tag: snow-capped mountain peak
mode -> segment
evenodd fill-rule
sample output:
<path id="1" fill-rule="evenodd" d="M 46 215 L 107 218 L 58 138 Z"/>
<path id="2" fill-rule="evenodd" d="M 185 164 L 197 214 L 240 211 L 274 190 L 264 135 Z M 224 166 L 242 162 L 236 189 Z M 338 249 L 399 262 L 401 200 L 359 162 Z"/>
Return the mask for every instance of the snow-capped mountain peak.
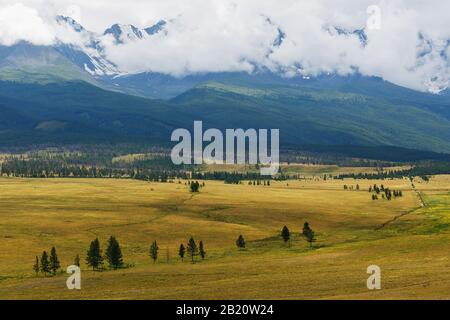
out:
<path id="1" fill-rule="evenodd" d="M 101 36 L 93 32 L 87 30 L 71 17 L 61 16 L 57 16 L 56 21 L 59 26 L 73 31 L 77 34 L 76 38 L 69 41 L 64 36 L 64 32 L 61 33 L 54 47 L 61 54 L 67 58 L 83 70 L 95 77 L 100 76 L 110 76 L 120 74 L 118 67 L 113 63 L 107 59 L 104 46 L 102 43 Z"/>
<path id="2" fill-rule="evenodd" d="M 132 41 L 136 41 L 146 39 L 150 36 L 156 34 L 162 30 L 166 24 L 166 21 L 162 20 L 154 25 L 143 29 L 137 28 L 136 26 L 129 24 L 114 24 L 103 33 L 104 36 L 111 35 L 114 39 L 116 44 L 122 44 L 127 43 Z"/>
<path id="3" fill-rule="evenodd" d="M 130 41 L 134 41 L 143 39 L 146 35 L 145 31 L 142 30 L 130 24 L 114 24 L 104 32 L 104 35 L 113 35 L 116 44 L 122 44 Z"/>
<path id="4" fill-rule="evenodd" d="M 56 18 L 56 22 L 60 25 L 65 25 L 77 32 L 84 32 L 86 31 L 82 25 L 81 25 L 76 21 L 72 18 L 67 16 L 58 15 Z"/>
<path id="5" fill-rule="evenodd" d="M 165 20 L 161 20 L 152 26 L 148 27 L 144 29 L 149 36 L 159 33 L 161 31 L 163 31 L 165 26 L 167 25 L 167 22 Z"/>
<path id="6" fill-rule="evenodd" d="M 124 75 L 117 66 L 107 58 L 106 51 L 107 45 L 122 45 L 128 43 L 147 39 L 152 36 L 164 30 L 167 21 L 162 20 L 152 26 L 141 29 L 131 24 L 114 24 L 102 34 L 98 34 L 87 30 L 73 18 L 64 16 L 57 16 L 56 19 L 57 26 L 61 28 L 60 37 L 56 40 L 55 49 L 82 69 L 95 77 Z M 64 36 L 68 30 L 76 34 L 76 38 Z M 108 37 L 112 37 L 114 41 L 107 40 Z"/>

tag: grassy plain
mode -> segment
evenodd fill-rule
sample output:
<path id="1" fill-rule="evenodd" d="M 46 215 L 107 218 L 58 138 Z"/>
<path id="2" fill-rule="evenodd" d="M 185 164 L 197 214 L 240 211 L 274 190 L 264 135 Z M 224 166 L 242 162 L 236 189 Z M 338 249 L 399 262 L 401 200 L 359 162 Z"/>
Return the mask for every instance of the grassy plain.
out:
<path id="1" fill-rule="evenodd" d="M 269 186 L 227 185 L 222 182 L 208 181 L 199 194 L 192 195 L 183 183 L 152 183 L 129 180 L 73 179 L 22 179 L 0 178 L 0 298 L 7 299 L 307 299 L 357 299 L 450 298 L 450 176 L 436 176 L 428 182 L 415 181 L 416 188 L 423 196 L 426 206 L 422 207 L 408 180 L 369 181 L 365 180 L 325 181 L 304 180 L 273 183 Z M 77 253 L 82 257 L 82 291 L 66 290 L 66 273 L 54 277 L 34 276 L 32 269 L 34 257 L 55 245 L 64 268 L 70 265 Z M 85 254 L 91 240 L 98 236 L 104 248 L 109 235 L 115 235 L 121 244 L 125 261 L 133 267 L 115 271 L 93 272 L 84 264 Z M 191 236 L 204 241 L 207 254 L 206 260 L 192 264 L 186 259 L 182 263 L 177 256 L 177 248 Z M 367 188 L 375 183 L 403 191 L 403 197 L 390 201 L 384 200 L 372 201 Z M 366 268 L 373 264 L 380 265 L 382 272 L 382 290 L 370 291 L 366 288 Z M 318 240 L 312 250 L 299 234 L 306 220 L 316 232 Z M 160 259 L 154 265 L 147 254 L 152 240 L 157 240 L 160 248 Z M 278 234 L 285 224 L 294 233 L 291 248 L 285 245 Z M 238 234 L 243 234 L 247 242 L 246 250 L 238 250 L 234 244 Z M 359 186 L 361 190 L 343 190 L 343 184 Z"/>

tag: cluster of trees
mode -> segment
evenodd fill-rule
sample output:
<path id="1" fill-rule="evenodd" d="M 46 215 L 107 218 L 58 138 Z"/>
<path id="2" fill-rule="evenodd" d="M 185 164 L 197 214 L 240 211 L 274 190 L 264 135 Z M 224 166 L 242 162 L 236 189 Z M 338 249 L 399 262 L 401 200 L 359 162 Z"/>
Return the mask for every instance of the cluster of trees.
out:
<path id="1" fill-rule="evenodd" d="M 385 188 L 383 184 L 382 184 L 378 187 L 375 183 L 374 185 L 369 187 L 369 192 L 372 193 L 372 200 L 378 200 L 380 194 L 383 199 L 392 200 L 392 198 L 402 197 L 403 195 L 402 191 L 400 190 L 395 190 L 391 191 L 389 188 Z"/>
<path id="2" fill-rule="evenodd" d="M 110 237 L 107 243 L 107 248 L 103 256 L 102 252 L 99 239 L 97 238 L 91 242 L 89 248 L 87 252 L 86 261 L 87 265 L 91 267 L 94 271 L 103 269 L 104 262 L 105 258 L 108 263 L 109 267 L 115 270 L 124 266 L 123 258 L 121 249 L 120 245 L 118 241 L 114 236 L 110 236 Z"/>
<path id="3" fill-rule="evenodd" d="M 200 190 L 200 188 L 205 187 L 205 183 L 204 182 L 201 184 L 197 181 L 189 181 L 187 182 L 189 186 L 190 192 L 194 193 L 198 193 Z"/>
<path id="4" fill-rule="evenodd" d="M 98 238 L 92 241 L 86 255 L 86 263 L 95 270 L 99 270 L 103 269 L 103 262 L 105 258 L 111 268 L 116 269 L 123 266 L 122 254 L 120 246 L 116 238 L 111 236 L 107 244 L 105 255 L 103 255 Z M 50 257 L 45 250 L 40 259 L 36 256 L 33 269 L 37 275 L 40 272 L 47 274 L 49 273 L 54 274 L 60 269 L 60 263 L 54 246 L 50 252 Z M 80 259 L 79 255 L 75 255 L 73 264 L 80 267 Z"/>
<path id="5" fill-rule="evenodd" d="M 344 185 L 344 190 L 353 190 L 357 189 L 355 190 L 360 190 L 360 187 L 358 183 L 355 188 L 352 184 L 351 186 Z"/>
<path id="6" fill-rule="evenodd" d="M 46 275 L 50 274 L 52 275 L 56 275 L 56 274 L 60 268 L 60 264 L 59 259 L 57 255 L 55 247 L 52 247 L 50 251 L 50 255 L 48 255 L 47 251 L 43 251 L 41 257 L 36 256 L 35 261 L 33 266 L 33 270 L 36 274 L 37 276 L 40 272 Z"/>
<path id="7" fill-rule="evenodd" d="M 264 181 L 258 180 L 252 180 L 254 181 L 250 181 L 249 180 L 248 185 L 258 186 L 262 185 L 266 186 L 270 186 L 271 184 L 270 180 L 262 180 Z"/>
<path id="8" fill-rule="evenodd" d="M 193 237 L 191 237 L 186 245 L 180 244 L 178 251 L 178 255 L 183 262 L 186 254 L 191 258 L 191 262 L 195 264 L 195 257 L 199 255 L 203 261 L 207 255 L 205 250 L 203 241 L 200 241 L 198 245 L 197 244 Z M 159 247 L 156 240 L 150 246 L 149 254 L 153 262 L 156 263 L 158 259 L 159 253 Z"/>
<path id="9" fill-rule="evenodd" d="M 242 184 L 242 181 L 239 179 L 235 177 L 229 177 L 224 180 L 225 185 L 226 184 L 234 184 L 239 185 L 237 184 Z"/>
<path id="10" fill-rule="evenodd" d="M 315 236 L 315 233 L 311 228 L 308 222 L 305 222 L 303 228 L 301 235 L 303 236 L 306 241 L 310 244 L 310 248 L 312 248 L 313 243 L 317 240 Z M 284 226 L 281 231 L 281 236 L 282 238 L 285 243 L 289 243 L 289 247 L 291 245 L 291 241 L 292 235 L 290 231 L 287 226 Z"/>

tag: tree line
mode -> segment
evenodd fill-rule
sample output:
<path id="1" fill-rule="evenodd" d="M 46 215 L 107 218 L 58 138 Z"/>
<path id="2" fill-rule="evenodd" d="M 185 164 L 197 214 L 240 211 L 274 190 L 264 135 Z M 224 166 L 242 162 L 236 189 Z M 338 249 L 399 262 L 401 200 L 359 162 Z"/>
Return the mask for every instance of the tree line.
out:
<path id="1" fill-rule="evenodd" d="M 179 168 L 162 169 L 161 167 L 150 168 L 135 166 L 121 167 L 78 164 L 69 162 L 65 162 L 58 160 L 33 158 L 29 159 L 12 157 L 7 159 L 2 163 L 0 163 L 0 176 L 31 178 L 126 178 L 146 181 L 161 182 L 168 182 L 179 179 L 184 180 L 212 180 L 223 181 L 229 184 L 238 184 L 244 180 L 250 180 L 259 181 L 261 177 L 259 173 L 247 172 L 248 173 L 226 172 L 204 172 L 188 171 L 183 166 Z"/>
<path id="2" fill-rule="evenodd" d="M 161 170 L 134 168 L 111 168 L 71 164 L 33 159 L 10 159 L 2 163 L 0 169 L 0 175 L 4 176 L 13 177 L 42 178 L 127 178 L 150 181 L 162 182 L 166 182 L 171 179 L 187 179 L 191 176 L 188 172 L 177 170 Z"/>
<path id="3" fill-rule="evenodd" d="M 428 182 L 428 176 L 443 174 L 450 174 L 450 162 L 430 162 L 428 163 L 421 163 L 409 169 L 399 170 L 379 171 L 375 173 L 351 173 L 341 174 L 333 178 L 338 179 L 344 179 L 348 178 L 359 179 L 380 180 L 400 178 L 408 177 L 410 178 L 415 177 L 419 177 Z"/>

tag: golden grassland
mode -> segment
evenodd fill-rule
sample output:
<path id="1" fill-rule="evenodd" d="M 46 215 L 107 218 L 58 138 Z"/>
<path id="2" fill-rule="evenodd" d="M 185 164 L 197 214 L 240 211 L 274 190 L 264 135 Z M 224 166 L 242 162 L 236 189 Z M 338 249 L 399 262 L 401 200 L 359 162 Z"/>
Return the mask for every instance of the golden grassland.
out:
<path id="1" fill-rule="evenodd" d="M 0 298 L 7 299 L 289 299 L 359 299 L 450 298 L 450 176 L 435 176 L 428 182 L 418 180 L 414 183 L 427 204 L 423 208 L 408 179 L 377 181 L 357 180 L 311 180 L 272 182 L 271 186 L 227 185 L 222 182 L 208 181 L 199 194 L 190 194 L 185 183 L 151 183 L 131 180 L 85 179 L 24 179 L 0 178 Z M 66 288 L 67 275 L 63 273 L 53 277 L 35 276 L 32 270 L 34 257 L 56 245 L 63 268 L 70 265 L 78 253 L 82 259 L 82 291 L 71 291 Z M 104 248 L 109 235 L 115 235 L 121 244 L 125 262 L 133 267 L 114 271 L 92 272 L 84 263 L 85 254 L 91 240 L 98 236 Z M 207 258 L 192 265 L 187 258 L 183 263 L 176 255 L 180 243 L 186 243 L 190 236 L 205 243 Z M 385 200 L 372 201 L 367 188 L 375 183 L 403 191 L 403 197 L 389 201 Z M 370 291 L 366 288 L 367 267 L 373 264 L 380 265 L 382 272 L 382 290 Z M 318 240 L 312 250 L 299 234 L 306 220 L 316 232 Z M 291 247 L 284 244 L 279 234 L 285 224 L 294 233 Z M 156 239 L 160 248 L 158 263 L 152 263 L 148 255 L 150 245 Z M 235 239 L 242 233 L 247 241 L 247 248 L 239 251 L 235 246 Z M 343 184 L 360 186 L 360 190 L 343 190 Z"/>

